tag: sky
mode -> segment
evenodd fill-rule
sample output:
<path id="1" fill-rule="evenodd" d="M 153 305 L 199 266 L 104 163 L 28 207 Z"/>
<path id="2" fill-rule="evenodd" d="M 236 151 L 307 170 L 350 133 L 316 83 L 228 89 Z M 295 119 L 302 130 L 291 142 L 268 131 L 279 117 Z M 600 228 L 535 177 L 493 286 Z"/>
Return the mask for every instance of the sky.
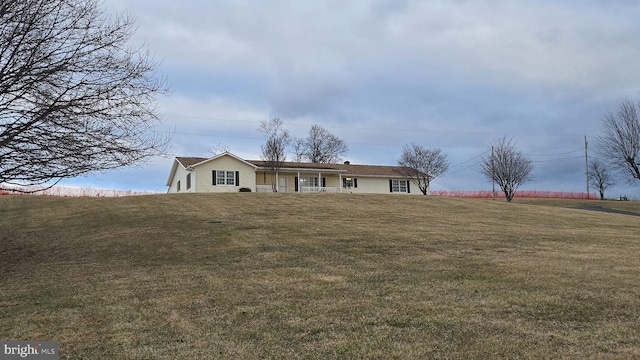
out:
<path id="1" fill-rule="evenodd" d="M 344 159 L 354 164 L 396 165 L 404 145 L 413 142 L 428 148 L 441 148 L 452 165 L 448 173 L 432 182 L 433 190 L 490 190 L 492 184 L 479 173 L 479 163 L 492 144 L 504 135 L 513 139 L 518 149 L 534 162 L 533 180 L 520 189 L 585 192 L 585 135 L 590 159 L 596 156 L 597 135 L 601 132 L 602 118 L 625 98 L 640 99 L 640 2 L 629 0 L 439 0 L 268 1 L 216 0 L 105 0 L 102 5 L 107 14 L 126 13 L 135 18 L 137 30 L 130 42 L 149 50 L 160 63 L 158 71 L 171 83 L 172 95 L 157 99 L 164 119 L 158 130 L 173 133 L 169 156 L 154 158 L 144 165 L 65 180 L 62 185 L 155 191 L 164 191 L 174 156 L 210 156 L 217 145 L 245 159 L 259 159 L 264 136 L 257 130 L 261 121 L 279 117 L 293 136 L 304 137 L 312 124 L 318 124 L 344 140 L 350 149 Z M 632 186 L 621 179 L 605 193 L 610 197 L 624 195 L 640 200 L 640 184 Z"/>

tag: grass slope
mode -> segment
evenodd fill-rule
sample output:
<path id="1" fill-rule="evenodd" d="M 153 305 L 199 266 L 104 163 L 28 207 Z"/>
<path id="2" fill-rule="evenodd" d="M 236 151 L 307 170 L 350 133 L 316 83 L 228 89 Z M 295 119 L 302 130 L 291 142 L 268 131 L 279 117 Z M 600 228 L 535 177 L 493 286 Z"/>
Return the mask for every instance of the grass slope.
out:
<path id="1" fill-rule="evenodd" d="M 61 358 L 175 359 L 180 358 L 382 358 L 640 358 L 640 222 L 638 217 L 565 208 L 584 204 L 578 201 L 500 201 L 427 197 L 321 194 L 250 194 L 161 195 L 120 198 L 68 198 L 0 196 L 0 339 L 60 341 Z M 640 203 L 597 202 L 601 205 L 640 212 Z"/>

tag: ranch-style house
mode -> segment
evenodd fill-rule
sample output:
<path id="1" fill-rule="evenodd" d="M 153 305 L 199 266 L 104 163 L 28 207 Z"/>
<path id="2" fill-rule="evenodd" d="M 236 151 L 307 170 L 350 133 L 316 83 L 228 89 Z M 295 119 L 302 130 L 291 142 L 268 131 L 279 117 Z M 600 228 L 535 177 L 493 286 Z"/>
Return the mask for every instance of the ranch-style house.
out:
<path id="1" fill-rule="evenodd" d="M 402 174 L 402 167 L 396 166 L 361 165 L 350 164 L 347 160 L 342 164 L 327 164 L 296 162 L 285 162 L 274 174 L 265 161 L 246 160 L 228 152 L 208 158 L 196 157 L 175 157 L 166 183 L 169 193 L 237 192 L 241 191 L 272 192 L 275 187 L 278 192 L 319 192 L 354 193 L 423 194 L 417 189 L 412 189 L 410 178 Z"/>

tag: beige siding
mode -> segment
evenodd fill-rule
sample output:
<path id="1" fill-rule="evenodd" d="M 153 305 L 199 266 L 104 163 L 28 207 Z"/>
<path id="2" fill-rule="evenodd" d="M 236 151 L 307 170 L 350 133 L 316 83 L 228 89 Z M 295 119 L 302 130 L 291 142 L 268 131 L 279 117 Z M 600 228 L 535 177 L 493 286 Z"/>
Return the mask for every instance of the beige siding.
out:
<path id="1" fill-rule="evenodd" d="M 349 176 L 349 177 L 357 179 L 358 187 L 349 189 L 343 188 L 343 192 L 354 193 L 370 193 L 391 194 L 389 187 L 389 182 L 390 178 L 361 177 L 354 176 Z M 418 187 L 414 184 L 410 182 L 410 193 L 392 193 L 395 195 L 422 195 L 422 194 Z"/>
<path id="2" fill-rule="evenodd" d="M 329 187 L 341 187 L 342 185 L 339 176 L 335 175 L 332 175 L 328 176 L 324 176 L 322 177 L 326 177 L 326 186 Z"/>
<path id="3" fill-rule="evenodd" d="M 196 177 L 196 191 L 200 193 L 205 192 L 239 192 L 240 188 L 245 187 L 255 191 L 255 168 L 228 155 L 224 155 L 220 157 L 203 163 L 196 167 L 197 176 Z M 213 170 L 235 171 L 239 171 L 239 186 L 213 185 Z"/>
<path id="4" fill-rule="evenodd" d="M 188 171 L 178 164 L 176 171 L 172 180 L 172 182 L 168 192 L 173 193 L 179 192 L 180 193 L 191 192 L 195 191 L 194 187 L 195 183 L 195 172 L 191 171 Z M 191 188 L 187 190 L 187 183 L 186 178 L 188 173 L 191 173 Z M 178 191 L 177 185 L 179 180 L 180 184 L 180 190 Z"/>
<path id="5" fill-rule="evenodd" d="M 260 172 L 256 172 L 256 185 L 270 185 L 271 183 L 271 176 L 268 172 L 262 171 L 258 171 Z"/>

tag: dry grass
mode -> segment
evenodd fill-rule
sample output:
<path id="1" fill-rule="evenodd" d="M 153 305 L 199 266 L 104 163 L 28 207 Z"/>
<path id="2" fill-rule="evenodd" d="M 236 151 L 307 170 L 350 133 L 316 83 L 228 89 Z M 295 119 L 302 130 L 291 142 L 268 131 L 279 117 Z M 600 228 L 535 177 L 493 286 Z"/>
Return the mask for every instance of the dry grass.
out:
<path id="1" fill-rule="evenodd" d="M 60 341 L 61 358 L 175 359 L 180 358 L 330 358 L 594 358 L 611 359 L 640 357 L 640 217 L 566 208 L 583 204 L 617 207 L 640 212 L 639 202 L 518 201 L 511 204 L 501 201 L 428 197 L 310 194 L 205 194 L 86 199 L 10 196 L 0 197 L 0 339 Z"/>

